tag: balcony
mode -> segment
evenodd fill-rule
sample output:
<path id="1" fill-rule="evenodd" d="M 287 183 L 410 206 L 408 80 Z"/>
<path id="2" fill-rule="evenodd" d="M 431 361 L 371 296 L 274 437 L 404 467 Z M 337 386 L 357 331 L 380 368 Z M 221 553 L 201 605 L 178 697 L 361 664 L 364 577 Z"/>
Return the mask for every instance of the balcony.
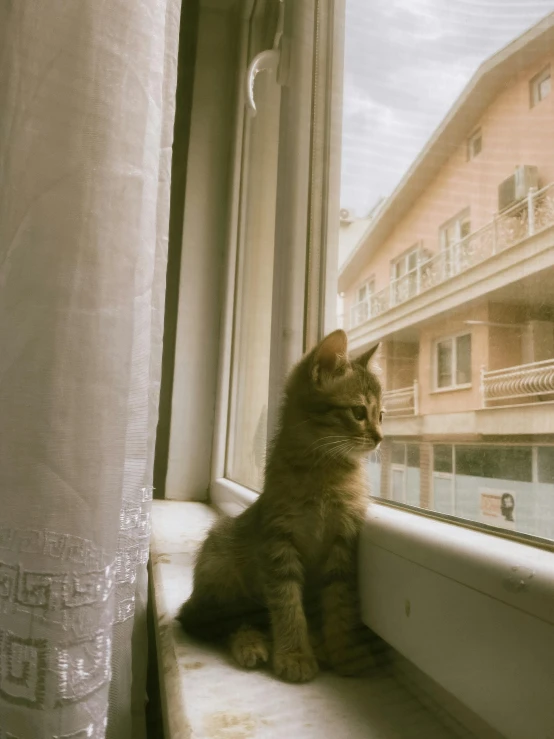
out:
<path id="1" fill-rule="evenodd" d="M 383 405 L 386 411 L 387 418 L 397 418 L 409 416 L 417 416 L 419 413 L 418 405 L 419 389 L 417 379 L 413 384 L 407 387 L 390 391 L 383 392 Z"/>
<path id="2" fill-rule="evenodd" d="M 554 401 L 554 358 L 542 361 L 489 371 L 482 369 L 480 383 L 481 408 L 469 409 L 464 414 L 448 412 L 448 407 L 445 403 L 445 412 L 440 414 L 430 414 L 420 417 L 418 424 L 409 426 L 413 434 L 444 432 L 444 424 L 440 419 L 454 416 L 461 419 L 458 431 L 463 432 L 484 432 L 475 416 L 491 410 L 492 428 L 496 428 L 498 424 L 494 422 L 495 409 L 512 409 L 515 413 L 520 408 L 520 422 L 523 408 L 543 406 L 547 403 L 546 409 L 551 408 L 550 403 Z M 400 432 L 405 425 L 394 424 L 395 419 L 414 419 L 420 415 L 418 380 L 411 385 L 383 393 L 383 405 L 386 412 L 386 433 L 394 435 L 393 430 Z M 467 425 L 461 415 L 474 418 Z M 552 413 L 548 409 L 548 416 L 554 420 Z M 532 417 L 528 417 L 532 425 Z M 491 432 L 487 425 L 487 433 Z"/>
<path id="3" fill-rule="evenodd" d="M 419 263 L 417 267 L 396 280 L 392 280 L 386 288 L 371 295 L 365 300 L 353 305 L 350 312 L 350 330 L 378 317 L 439 285 L 445 283 L 472 268 L 524 241 L 530 237 L 554 225 L 554 182 L 539 190 L 530 190 L 527 198 L 497 215 L 491 222 L 428 259 Z"/>
<path id="4" fill-rule="evenodd" d="M 491 371 L 481 370 L 481 395 L 483 408 L 504 407 L 514 405 L 525 405 L 541 403 L 554 400 L 554 358 L 542 361 Z"/>

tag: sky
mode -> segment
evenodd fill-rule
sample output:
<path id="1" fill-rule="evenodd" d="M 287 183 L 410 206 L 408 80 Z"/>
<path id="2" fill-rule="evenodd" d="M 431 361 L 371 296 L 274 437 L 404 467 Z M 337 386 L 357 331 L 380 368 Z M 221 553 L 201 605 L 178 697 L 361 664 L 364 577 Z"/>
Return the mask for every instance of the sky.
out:
<path id="1" fill-rule="evenodd" d="M 378 199 L 391 193 L 480 64 L 486 59 L 554 10 L 554 0 L 346 0 L 345 57 L 341 193 L 341 207 L 350 209 L 357 216 L 364 216 Z"/>

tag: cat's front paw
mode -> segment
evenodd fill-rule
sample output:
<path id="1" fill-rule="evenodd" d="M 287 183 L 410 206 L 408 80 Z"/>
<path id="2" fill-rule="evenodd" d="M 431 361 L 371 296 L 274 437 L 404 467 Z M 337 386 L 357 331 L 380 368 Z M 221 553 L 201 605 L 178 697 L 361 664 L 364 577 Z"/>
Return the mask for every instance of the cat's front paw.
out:
<path id="1" fill-rule="evenodd" d="M 313 654 L 304 652 L 283 652 L 274 654 L 273 665 L 274 671 L 277 676 L 286 681 L 297 683 L 306 682 L 314 678 L 318 671 L 318 664 Z"/>

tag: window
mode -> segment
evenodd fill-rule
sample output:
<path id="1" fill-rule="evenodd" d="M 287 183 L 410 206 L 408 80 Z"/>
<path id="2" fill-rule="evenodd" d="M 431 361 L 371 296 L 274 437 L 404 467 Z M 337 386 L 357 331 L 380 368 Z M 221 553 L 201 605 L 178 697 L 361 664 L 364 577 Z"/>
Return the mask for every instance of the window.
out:
<path id="1" fill-rule="evenodd" d="M 417 267 L 418 259 L 419 246 L 415 246 L 391 262 L 391 276 L 393 280 L 397 280 L 409 273 L 414 271 Z"/>
<path id="2" fill-rule="evenodd" d="M 470 223 L 469 210 L 466 209 L 458 215 L 440 227 L 440 241 L 442 250 L 448 250 L 464 238 L 470 234 Z"/>
<path id="3" fill-rule="evenodd" d="M 453 447 L 450 445 L 435 444 L 434 447 L 433 456 L 434 472 L 451 474 L 453 471 Z"/>
<path id="4" fill-rule="evenodd" d="M 549 95 L 551 91 L 551 77 L 550 64 L 531 80 L 530 85 L 530 94 L 531 108 L 537 105 Z"/>
<path id="5" fill-rule="evenodd" d="M 392 442 L 391 455 L 390 498 L 396 502 L 412 505 L 419 505 L 420 476 L 420 451 L 418 443 L 404 442 Z"/>
<path id="6" fill-rule="evenodd" d="M 470 385 L 471 381 L 471 334 L 464 334 L 458 336 L 445 339 L 436 342 L 436 376 L 435 385 L 438 390 Z"/>
<path id="7" fill-rule="evenodd" d="M 284 373 L 320 336 L 337 325 L 333 301 L 342 293 L 346 306 L 366 306 L 347 318 L 350 346 L 358 352 L 379 341 L 383 348 L 383 381 L 392 401 L 415 411 L 385 417 L 383 449 L 367 461 L 372 494 L 395 502 L 372 508 L 400 513 L 426 550 L 422 560 L 429 581 L 450 557 L 464 571 L 485 562 L 483 582 L 493 582 L 488 568 L 501 561 L 517 536 L 531 559 L 554 537 L 554 462 L 551 408 L 554 343 L 526 323 L 551 321 L 554 310 L 554 261 L 544 234 L 553 226 L 554 181 L 543 164 L 541 187 L 521 219 L 519 211 L 492 215 L 503 173 L 513 172 L 517 151 L 544 151 L 546 163 L 552 147 L 542 116 L 527 115 L 523 126 L 514 100 L 526 99 L 531 72 L 512 73 L 529 59 L 546 68 L 552 22 L 521 0 L 508 20 L 493 8 L 495 34 L 484 33 L 491 19 L 467 12 L 459 25 L 440 4 L 392 1 L 385 5 L 346 1 L 346 23 L 330 21 L 326 10 L 342 4 L 286 2 L 286 60 L 276 77 L 264 71 L 255 81 L 256 119 L 237 113 L 238 177 L 235 163 L 236 249 L 229 258 L 228 306 L 223 331 L 228 340 L 218 405 L 216 438 L 226 457 L 211 490 L 216 501 L 219 488 L 240 507 L 261 489 L 264 447 L 272 434 Z M 504 736 L 518 718 L 514 698 L 528 681 L 508 675 L 501 688 L 487 681 L 487 709 L 497 702 L 498 713 L 484 717 Z M 249 19 L 249 47 L 244 53 L 245 66 L 259 50 L 272 46 L 277 0 L 253 5 L 271 9 L 264 18 Z M 341 207 L 353 216 L 347 231 L 349 254 L 339 268 L 336 257 Z M 480 156 L 483 141 L 478 122 L 486 120 L 487 142 L 509 141 L 506 146 L 486 146 L 487 168 L 465 166 L 464 145 L 469 159 Z M 497 571 L 484 611 L 490 614 L 504 592 L 517 597 Z M 446 633 L 474 623 L 473 613 L 439 622 Z M 519 649 L 519 636 L 508 626 L 496 654 Z M 449 544 L 462 530 L 473 548 L 457 559 Z M 442 518 L 435 550 L 425 536 L 432 517 Z M 550 71 L 536 82 L 536 102 L 549 95 Z M 550 728 L 529 728 L 527 715 L 520 735 L 546 736 Z M 388 362 L 390 346 L 401 347 L 406 362 Z M 413 551 L 407 545 L 391 569 L 396 574 Z M 419 609 L 435 608 L 449 599 L 419 599 Z M 474 637 L 496 639 L 495 622 Z M 344 72 L 340 40 L 330 37 L 345 27 Z M 425 243 L 426 261 L 418 265 L 418 244 Z M 452 63 L 451 49 L 472 49 Z M 387 638 L 403 627 L 392 617 Z M 366 570 L 378 578 L 382 560 Z M 486 558 L 499 541 L 498 560 Z M 449 646 L 464 649 L 455 633 Z M 395 545 L 390 536 L 380 556 Z M 483 533 L 497 526 L 497 538 Z"/>
<path id="8" fill-rule="evenodd" d="M 469 160 L 473 159 L 478 156 L 482 149 L 482 133 L 480 128 L 468 138 L 467 143 L 467 159 Z"/>
<path id="9" fill-rule="evenodd" d="M 255 81 L 256 117 L 237 113 L 236 255 L 232 257 L 229 305 L 228 404 L 222 403 L 219 424 L 225 433 L 219 476 L 257 492 L 262 488 L 265 447 L 274 426 L 283 376 L 292 362 L 324 332 L 336 326 L 333 305 L 338 293 L 351 310 L 344 320 L 358 351 L 371 342 L 381 341 L 384 358 L 393 345 L 407 360 L 384 363 L 383 381 L 391 390 L 387 405 L 402 404 L 402 413 L 390 413 L 385 425 L 417 440 L 392 439 L 394 478 L 383 474 L 377 457 L 368 463 L 374 494 L 394 491 L 399 501 L 476 519 L 474 502 L 464 507 L 460 480 L 481 480 L 483 489 L 509 483 L 534 486 L 532 495 L 543 501 L 551 469 L 545 401 L 552 397 L 553 387 L 543 396 L 532 387 L 546 388 L 554 346 L 535 330 L 523 331 L 526 315 L 548 323 L 554 308 L 547 297 L 554 293 L 554 263 L 537 274 L 529 272 L 535 248 L 530 240 L 529 254 L 509 251 L 523 224 L 512 215 L 489 217 L 485 203 L 496 202 L 498 180 L 475 174 L 472 181 L 454 153 L 466 144 L 468 159 L 481 155 L 484 134 L 478 124 L 485 116 L 492 141 L 498 139 L 509 124 L 496 110 L 512 112 L 510 105 L 492 107 L 499 96 L 524 93 L 529 79 L 516 80 L 495 54 L 497 40 L 481 50 L 481 59 L 493 58 L 500 85 L 493 101 L 480 97 L 479 75 L 466 68 L 467 91 L 456 93 L 450 85 L 440 114 L 431 114 L 422 139 L 411 139 L 415 128 L 377 125 L 371 116 L 392 115 L 406 121 L 400 100 L 406 103 L 409 86 L 383 101 L 383 89 L 366 70 L 378 62 L 394 76 L 396 56 L 377 52 L 361 38 L 356 18 L 380 13 L 346 3 L 346 49 L 342 111 L 331 106 L 330 65 L 314 64 L 314 40 L 297 3 L 259 2 L 243 31 L 245 64 L 264 48 L 276 27 L 277 7 L 284 5 L 303 42 L 293 48 L 307 76 L 290 73 L 284 95 L 278 74 L 265 70 Z M 349 255 L 339 269 L 335 263 L 341 210 L 349 212 Z M 542 229 L 548 226 L 554 183 L 536 196 L 534 223 Z M 504 39 L 508 56 L 533 42 L 523 27 L 517 27 Z M 342 119 L 341 198 L 338 196 L 337 144 L 328 121 Z M 545 63 L 542 73 L 532 79 L 537 101 L 549 93 L 550 67 Z M 514 166 L 509 149 L 490 153 L 493 169 L 510 172 Z M 514 137 L 537 139 L 543 134 L 529 123 L 529 130 L 513 125 Z M 443 140 L 441 124 L 453 120 L 458 142 Z M 409 470 L 421 470 L 426 490 L 413 489 Z M 506 444 L 490 444 L 486 436 L 508 430 Z M 517 525 L 538 533 L 540 527 L 523 522 L 519 499 Z M 409 144 L 410 155 L 401 166 L 396 154 Z M 504 414 L 508 385 L 512 421 Z M 496 250 L 503 260 L 503 271 L 496 271 Z M 393 0 L 391 13 L 401 13 L 400 5 Z M 406 34 L 412 61 L 416 49 Z M 433 441 L 426 441 L 423 431 L 429 428 Z M 437 63 L 439 79 L 448 73 Z M 542 430 L 542 444 L 532 438 Z M 529 342 L 535 347 L 529 363 Z M 439 392 L 464 388 L 464 393 Z"/>
<path id="10" fill-rule="evenodd" d="M 538 482 L 551 485 L 554 483 L 554 447 L 550 446 L 543 446 L 537 448 L 538 466 Z"/>
<path id="11" fill-rule="evenodd" d="M 358 289 L 358 303 L 366 300 L 373 294 L 374 290 L 374 281 L 370 280 L 363 285 Z"/>
<path id="12" fill-rule="evenodd" d="M 471 229 L 469 210 L 466 208 L 459 214 L 442 225 L 439 230 L 439 240 L 441 252 L 441 260 L 439 265 L 443 279 L 447 279 L 454 276 L 464 269 L 467 265 L 467 259 L 468 249 L 472 246 L 464 240 L 469 236 Z"/>
<path id="13" fill-rule="evenodd" d="M 375 290 L 375 286 L 374 279 L 370 279 L 358 288 L 356 294 L 356 301 L 352 307 L 351 316 L 351 325 L 356 326 L 368 320 L 371 314 L 371 298 Z"/>
<path id="14" fill-rule="evenodd" d="M 532 447 L 500 446 L 464 446 L 456 446 L 456 474 L 475 477 L 514 481 L 532 482 Z"/>
<path id="15" fill-rule="evenodd" d="M 553 225 L 550 206 L 554 189 L 546 174 L 525 221 L 509 213 L 493 217 L 486 204 L 497 201 L 498 179 L 460 165 L 459 148 L 466 145 L 468 159 L 481 155 L 484 134 L 478 122 L 487 118 L 487 134 L 494 142 L 511 129 L 514 146 L 489 151 L 491 171 L 513 171 L 513 152 L 537 142 L 546 130 L 508 120 L 515 112 L 509 101 L 526 93 L 530 77 L 514 78 L 513 62 L 540 48 L 541 23 L 527 36 L 531 16 L 498 37 L 478 41 L 473 57 L 494 67 L 497 84 L 492 99 L 482 97 L 482 70 L 466 64 L 462 73 L 447 71 L 443 48 L 436 47 L 433 68 L 442 102 L 419 111 L 418 125 L 405 115 L 412 87 L 420 85 L 415 31 L 403 31 L 403 43 L 396 49 L 398 24 L 386 16 L 378 26 L 397 52 L 388 54 L 372 24 L 381 10 L 346 2 L 345 73 L 333 78 L 344 104 L 336 111 L 331 81 L 331 31 L 340 35 L 341 23 L 321 24 L 331 5 L 321 3 L 303 15 L 297 3 L 255 2 L 252 17 L 242 26 L 244 67 L 272 41 L 279 11 L 284 5 L 289 30 L 296 23 L 286 86 L 284 68 L 259 74 L 255 80 L 256 117 L 245 114 L 241 104 L 237 113 L 234 207 L 236 252 L 231 255 L 226 326 L 228 366 L 223 375 L 218 425 L 221 450 L 219 476 L 256 492 L 262 487 L 265 447 L 274 427 L 283 376 L 294 360 L 337 322 L 333 304 L 339 293 L 351 312 L 344 318 L 357 352 L 379 340 L 386 359 L 394 345 L 406 360 L 384 363 L 383 381 L 390 390 L 388 405 L 401 404 L 403 413 L 390 413 L 384 427 L 398 431 L 393 457 L 397 498 L 474 519 L 474 510 L 459 504 L 459 478 L 485 481 L 489 488 L 508 483 L 548 487 L 551 467 L 547 402 L 554 390 L 548 386 L 554 345 L 536 330 L 521 328 L 528 321 L 548 323 L 554 310 L 554 260 L 534 268 L 536 249 L 529 223 L 539 232 Z M 341 209 L 349 213 L 348 256 L 339 268 L 336 258 Z M 541 74 L 531 80 L 536 102 L 549 95 L 550 67 L 546 57 Z M 371 461 L 371 476 L 389 495 L 391 487 L 376 458 Z M 408 471 L 421 469 L 426 490 L 412 495 Z M 390 11 L 398 22 L 407 12 L 401 3 L 392 0 Z M 432 489 L 433 474 L 444 480 L 443 495 Z M 389 91 L 384 79 L 401 79 L 401 87 Z M 534 487 L 532 495 L 544 503 L 544 488 Z M 368 68 L 382 67 L 385 76 L 368 75 Z M 507 442 L 491 444 L 502 432 Z M 342 148 L 336 137 L 342 120 Z M 324 34 L 313 34 L 313 21 Z M 463 389 L 463 393 L 435 392 Z"/>
<path id="16" fill-rule="evenodd" d="M 417 269 L 420 256 L 420 245 L 417 244 L 395 259 L 391 263 L 391 301 L 395 304 L 404 302 L 415 295 L 418 290 L 418 278 Z"/>

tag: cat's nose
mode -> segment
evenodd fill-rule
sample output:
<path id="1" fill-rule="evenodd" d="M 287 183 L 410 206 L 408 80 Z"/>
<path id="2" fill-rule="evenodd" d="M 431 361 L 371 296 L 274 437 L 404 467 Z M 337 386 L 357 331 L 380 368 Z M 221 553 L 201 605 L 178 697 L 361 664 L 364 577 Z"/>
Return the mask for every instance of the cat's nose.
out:
<path id="1" fill-rule="evenodd" d="M 378 430 L 375 430 L 372 432 L 372 436 L 376 446 L 378 445 L 382 442 L 383 438 L 383 434 Z"/>

